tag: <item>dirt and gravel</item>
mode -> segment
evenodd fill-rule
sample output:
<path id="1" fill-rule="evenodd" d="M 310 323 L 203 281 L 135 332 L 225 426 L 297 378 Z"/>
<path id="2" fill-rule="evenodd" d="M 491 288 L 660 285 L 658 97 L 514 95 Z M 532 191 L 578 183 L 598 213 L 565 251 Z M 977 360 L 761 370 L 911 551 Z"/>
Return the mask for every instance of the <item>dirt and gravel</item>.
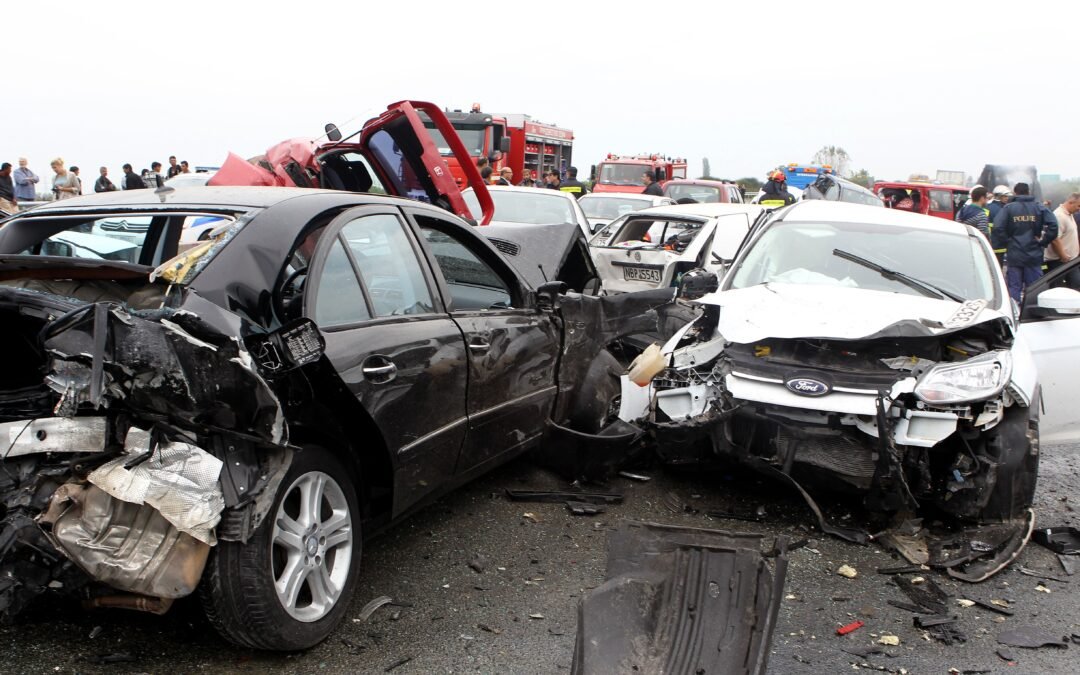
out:
<path id="1" fill-rule="evenodd" d="M 625 493 L 625 501 L 596 516 L 574 516 L 561 504 L 510 502 L 503 493 L 504 488 L 564 488 L 558 478 L 522 458 L 442 499 L 365 547 L 360 585 L 346 620 L 324 644 L 300 654 L 257 653 L 224 644 L 201 618 L 196 602 L 181 602 L 165 617 L 117 611 L 85 612 L 76 606 L 54 601 L 41 602 L 15 625 L 0 628 L 0 671 L 24 673 L 313 673 L 554 673 L 569 670 L 576 625 L 576 606 L 582 595 L 604 579 L 606 535 L 623 518 L 810 539 L 806 546 L 791 553 L 786 589 L 773 642 L 770 673 L 850 672 L 861 667 L 911 673 L 980 672 L 1075 672 L 1079 645 L 1036 649 L 1002 648 L 995 636 L 1006 629 L 1032 625 L 1060 638 L 1080 633 L 1080 575 L 1069 577 L 1054 554 L 1033 543 L 1010 569 L 980 585 L 963 584 L 936 573 L 924 573 L 950 595 L 1008 604 L 1012 617 L 948 601 L 967 642 L 946 646 L 912 625 L 913 614 L 887 603 L 908 600 L 878 569 L 904 563 L 876 545 L 861 547 L 820 534 L 803 502 L 788 488 L 745 471 L 679 472 L 647 466 L 648 483 L 616 477 L 607 488 Z M 1038 525 L 1079 525 L 1080 447 L 1044 447 L 1037 505 Z M 830 517 L 844 524 L 860 524 L 865 513 L 857 500 L 830 497 L 822 502 Z M 365 621 L 358 616 L 367 602 L 384 595 L 393 599 Z M 859 657 L 842 650 L 881 647 L 882 653 Z M 865 625 L 842 637 L 835 635 L 838 627 L 858 621 Z M 884 634 L 898 637 L 900 645 L 883 647 L 877 643 Z M 857 570 L 854 579 L 836 574 L 842 564 Z M 1020 566 L 1063 582 L 1023 575 Z M 738 518 L 710 517 L 709 512 L 731 513 Z M 998 651 L 1015 658 L 1013 666 L 1000 657 Z"/>

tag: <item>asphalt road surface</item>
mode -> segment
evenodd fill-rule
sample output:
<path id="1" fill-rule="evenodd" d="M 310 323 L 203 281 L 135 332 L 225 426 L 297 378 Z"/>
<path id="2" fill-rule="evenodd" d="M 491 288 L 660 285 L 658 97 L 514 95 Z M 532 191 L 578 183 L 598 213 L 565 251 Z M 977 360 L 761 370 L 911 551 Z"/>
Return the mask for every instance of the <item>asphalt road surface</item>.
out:
<path id="1" fill-rule="evenodd" d="M 365 548 L 359 590 L 345 621 L 326 642 L 306 652 L 292 655 L 251 652 L 223 643 L 202 620 L 196 602 L 181 602 L 164 618 L 117 610 L 85 612 L 75 605 L 41 602 L 14 625 L 0 628 L 0 671 L 24 673 L 322 673 L 556 673 L 570 669 L 579 597 L 604 579 L 606 533 L 623 518 L 811 539 L 807 546 L 791 553 L 785 593 L 768 665 L 771 673 L 840 673 L 863 667 L 908 673 L 985 672 L 1005 673 L 1077 672 L 1077 644 L 1069 648 L 1008 649 L 1016 659 L 1012 666 L 997 655 L 996 634 L 1008 627 L 1033 626 L 1059 637 L 1080 633 L 1080 575 L 1067 577 L 1055 555 L 1032 542 L 1014 566 L 981 585 L 964 584 L 935 573 L 926 574 L 951 594 L 1007 602 L 1015 615 L 1007 617 L 976 607 L 952 607 L 967 642 L 946 647 L 912 626 L 912 613 L 887 605 L 887 600 L 907 600 L 876 568 L 903 564 L 878 546 L 861 547 L 819 534 L 807 508 L 787 487 L 742 471 L 681 473 L 648 466 L 649 483 L 614 478 L 608 488 L 625 492 L 625 502 L 595 516 L 573 516 L 560 504 L 512 503 L 503 496 L 503 488 L 562 488 L 559 479 L 522 458 L 425 509 Z M 1038 525 L 1080 525 L 1073 503 L 1080 501 L 1080 447 L 1045 447 L 1037 503 Z M 858 525 L 862 512 L 858 501 L 832 498 L 822 505 L 833 520 Z M 863 659 L 840 648 L 873 647 L 882 634 L 897 635 L 900 645 Z M 365 604 L 383 594 L 395 600 L 363 621 L 358 617 Z M 836 627 L 860 620 L 866 625 L 845 637 L 836 636 Z M 1068 582 L 1046 580 L 1020 574 L 1019 566 Z M 835 573 L 845 563 L 859 572 L 852 580 Z M 709 517 L 708 511 L 732 513 L 752 520 Z"/>

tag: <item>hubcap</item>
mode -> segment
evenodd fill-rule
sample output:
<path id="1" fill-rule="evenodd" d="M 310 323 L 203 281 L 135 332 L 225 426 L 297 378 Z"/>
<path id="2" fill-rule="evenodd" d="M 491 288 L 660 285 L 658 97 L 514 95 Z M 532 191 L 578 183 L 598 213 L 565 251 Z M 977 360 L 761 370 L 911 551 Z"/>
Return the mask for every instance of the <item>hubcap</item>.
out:
<path id="1" fill-rule="evenodd" d="M 279 505 L 274 522 L 271 563 L 275 589 L 282 606 L 293 618 L 303 622 L 314 622 L 326 616 L 336 604 L 348 579 L 353 547 L 353 531 L 348 503 L 342 489 L 334 479 L 325 473 L 314 471 L 299 476 L 289 487 Z"/>

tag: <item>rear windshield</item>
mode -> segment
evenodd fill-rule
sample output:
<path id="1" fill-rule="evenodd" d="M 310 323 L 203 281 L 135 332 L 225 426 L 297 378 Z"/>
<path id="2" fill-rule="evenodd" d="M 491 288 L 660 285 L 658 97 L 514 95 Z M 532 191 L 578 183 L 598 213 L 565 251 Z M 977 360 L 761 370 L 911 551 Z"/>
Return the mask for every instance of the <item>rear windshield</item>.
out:
<path id="1" fill-rule="evenodd" d="M 624 214 L 643 209 L 652 206 L 651 200 L 627 198 L 623 197 L 594 195 L 587 195 L 579 200 L 579 204 L 586 215 L 589 219 L 612 220 Z"/>
<path id="2" fill-rule="evenodd" d="M 668 184 L 665 189 L 665 196 L 677 201 L 687 199 L 691 199 L 698 203 L 719 203 L 723 201 L 721 194 L 721 188 L 713 186 L 708 186 L 688 184 Z"/>
<path id="3" fill-rule="evenodd" d="M 642 217 L 628 218 L 606 245 L 610 247 L 631 248 L 647 248 L 680 251 L 690 244 L 702 230 L 703 223 L 696 221 Z M 600 242 L 594 242 L 597 246 Z"/>
<path id="4" fill-rule="evenodd" d="M 28 215 L 8 220 L 0 230 L 0 254 L 69 258 L 106 263 L 121 263 L 155 268 L 184 251 L 210 239 L 236 221 L 236 215 L 195 211 L 173 212 L 131 212 L 47 216 L 43 214 Z"/>

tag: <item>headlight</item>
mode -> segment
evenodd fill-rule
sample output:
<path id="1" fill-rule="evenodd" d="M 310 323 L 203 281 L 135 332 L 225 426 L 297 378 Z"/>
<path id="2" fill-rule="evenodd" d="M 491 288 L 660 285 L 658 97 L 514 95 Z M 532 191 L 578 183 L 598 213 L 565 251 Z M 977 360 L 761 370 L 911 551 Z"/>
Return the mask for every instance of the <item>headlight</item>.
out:
<path id="1" fill-rule="evenodd" d="M 973 401 L 992 397 L 997 394 L 1004 388 L 1011 378 L 1012 354 L 1005 350 L 996 350 L 961 362 L 940 364 L 933 367 L 921 376 L 914 393 L 923 401 L 932 404 L 949 404 Z"/>

